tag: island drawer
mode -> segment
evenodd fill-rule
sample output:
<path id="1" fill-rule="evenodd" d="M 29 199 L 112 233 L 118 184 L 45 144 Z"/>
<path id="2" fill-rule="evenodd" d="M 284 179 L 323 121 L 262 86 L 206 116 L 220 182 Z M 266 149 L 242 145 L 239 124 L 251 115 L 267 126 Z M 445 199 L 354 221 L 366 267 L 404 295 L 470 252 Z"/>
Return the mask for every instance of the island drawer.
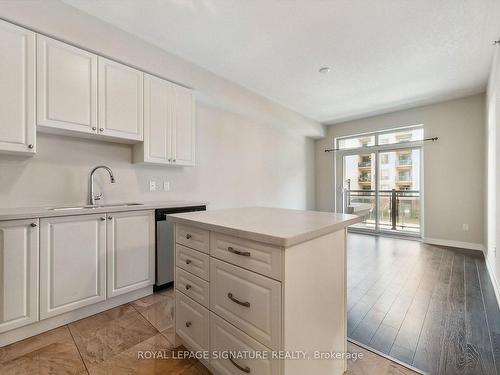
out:
<path id="1" fill-rule="evenodd" d="M 185 271 L 178 267 L 176 267 L 175 280 L 175 285 L 177 289 L 188 296 L 209 309 L 209 283 L 206 281 L 190 273 Z"/>
<path id="2" fill-rule="evenodd" d="M 209 231 L 194 227 L 181 224 L 176 224 L 176 242 L 183 245 L 197 250 L 205 253 L 209 253 Z"/>
<path id="3" fill-rule="evenodd" d="M 210 332 L 211 352 L 216 353 L 232 352 L 239 353 L 252 353 L 259 352 L 263 355 L 267 354 L 268 358 L 253 359 L 232 357 L 230 359 L 226 357 L 216 358 L 212 358 L 210 363 L 217 373 L 231 375 L 238 375 L 245 373 L 264 375 L 275 375 L 280 374 L 280 363 L 276 360 L 271 360 L 271 354 L 269 349 L 216 315 L 210 312 Z"/>
<path id="4" fill-rule="evenodd" d="M 239 267 L 211 258 L 210 265 L 211 282 L 210 287 L 210 310 L 222 317 L 255 339 L 272 349 L 279 350 L 281 342 L 281 283 L 271 279 L 243 269 Z"/>
<path id="5" fill-rule="evenodd" d="M 192 350 L 199 351 L 209 351 L 209 311 L 199 304 L 178 291 L 176 291 L 175 300 L 175 305 L 176 333 L 181 337 Z"/>
<path id="6" fill-rule="evenodd" d="M 209 281 L 209 256 L 200 252 L 178 244 L 176 244 L 176 266 L 177 266 L 205 280 Z"/>
<path id="7" fill-rule="evenodd" d="M 210 239 L 210 255 L 217 258 L 236 265 L 272 278 L 277 280 L 281 280 L 281 273 L 282 249 L 279 247 L 244 239 L 212 232 Z"/>

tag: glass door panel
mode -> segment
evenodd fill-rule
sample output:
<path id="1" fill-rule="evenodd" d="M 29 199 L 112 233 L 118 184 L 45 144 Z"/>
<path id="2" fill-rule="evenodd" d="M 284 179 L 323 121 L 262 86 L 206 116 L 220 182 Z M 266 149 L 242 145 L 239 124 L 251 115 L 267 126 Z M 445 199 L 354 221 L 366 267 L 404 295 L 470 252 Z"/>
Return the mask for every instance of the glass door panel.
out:
<path id="1" fill-rule="evenodd" d="M 379 157 L 378 206 L 379 228 L 382 231 L 392 231 L 419 234 L 420 232 L 420 148 L 407 148 L 388 151 L 379 151 Z"/>
<path id="2" fill-rule="evenodd" d="M 349 212 L 347 207 L 357 206 L 361 206 L 372 209 L 370 215 L 366 217 L 364 221 L 352 226 L 356 228 L 375 230 L 377 225 L 376 220 L 376 206 L 377 202 L 376 195 L 376 166 L 376 153 L 368 153 L 364 154 L 347 155 L 343 157 L 343 165 L 344 197 L 344 212 Z"/>

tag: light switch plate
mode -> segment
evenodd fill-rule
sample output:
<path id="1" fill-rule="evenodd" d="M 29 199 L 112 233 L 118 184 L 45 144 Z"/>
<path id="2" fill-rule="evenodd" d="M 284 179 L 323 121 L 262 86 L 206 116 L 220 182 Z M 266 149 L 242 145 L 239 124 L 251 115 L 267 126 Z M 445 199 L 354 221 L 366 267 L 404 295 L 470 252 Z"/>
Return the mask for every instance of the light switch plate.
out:
<path id="1" fill-rule="evenodd" d="M 152 192 L 156 191 L 157 190 L 157 186 L 155 181 L 151 180 L 149 182 L 149 191 Z"/>

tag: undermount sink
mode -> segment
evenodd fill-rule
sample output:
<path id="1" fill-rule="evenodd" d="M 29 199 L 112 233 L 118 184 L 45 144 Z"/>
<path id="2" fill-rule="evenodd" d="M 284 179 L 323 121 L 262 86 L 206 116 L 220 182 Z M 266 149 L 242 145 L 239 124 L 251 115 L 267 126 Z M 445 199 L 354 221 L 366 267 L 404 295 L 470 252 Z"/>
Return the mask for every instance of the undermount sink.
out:
<path id="1" fill-rule="evenodd" d="M 48 208 L 48 210 L 57 211 L 81 210 L 86 209 L 94 209 L 112 207 L 127 207 L 144 205 L 141 203 L 116 203 L 112 204 L 92 205 L 78 206 L 58 207 L 54 207 Z"/>

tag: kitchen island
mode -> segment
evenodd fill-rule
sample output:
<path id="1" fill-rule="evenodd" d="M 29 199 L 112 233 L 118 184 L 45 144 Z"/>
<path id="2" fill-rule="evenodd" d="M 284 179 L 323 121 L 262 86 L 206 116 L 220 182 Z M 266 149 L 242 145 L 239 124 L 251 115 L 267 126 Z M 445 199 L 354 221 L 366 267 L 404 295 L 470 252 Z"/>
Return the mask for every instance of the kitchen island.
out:
<path id="1" fill-rule="evenodd" d="M 196 352 L 203 363 L 215 374 L 238 374 L 247 373 L 263 375 L 325 374 L 340 375 L 346 370 L 346 358 L 341 354 L 347 352 L 346 315 L 346 227 L 362 220 L 360 216 L 320 212 L 258 207 L 251 207 L 169 215 L 168 220 L 175 222 L 176 252 L 176 300 L 175 323 L 176 339 L 189 349 Z"/>

